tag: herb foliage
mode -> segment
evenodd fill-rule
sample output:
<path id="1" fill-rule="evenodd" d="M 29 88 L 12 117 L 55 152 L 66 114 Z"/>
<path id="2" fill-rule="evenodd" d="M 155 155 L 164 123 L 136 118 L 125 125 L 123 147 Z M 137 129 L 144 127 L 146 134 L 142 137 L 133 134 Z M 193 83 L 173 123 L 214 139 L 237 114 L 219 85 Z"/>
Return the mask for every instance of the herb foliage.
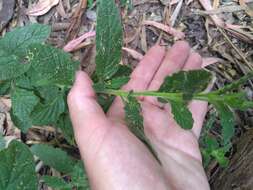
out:
<path id="1" fill-rule="evenodd" d="M 96 46 L 97 50 L 96 61 L 96 71 L 93 77 L 95 83 L 94 87 L 98 93 L 99 101 L 106 111 L 115 96 L 120 96 L 125 104 L 126 121 L 129 125 L 129 129 L 139 138 L 147 144 L 143 126 L 143 119 L 141 115 L 141 108 L 136 98 L 140 96 L 154 96 L 164 103 L 170 103 L 175 121 L 183 128 L 187 130 L 191 129 L 193 125 L 192 115 L 187 106 L 190 101 L 195 100 L 207 101 L 214 106 L 219 114 L 222 128 L 222 145 L 227 146 L 234 134 L 235 122 L 232 109 L 246 110 L 253 107 L 253 102 L 246 100 L 246 95 L 235 91 L 238 87 L 253 77 L 253 71 L 231 84 L 213 92 L 203 92 L 207 87 L 212 77 L 211 73 L 203 70 L 189 71 L 182 71 L 166 78 L 162 86 L 157 92 L 149 91 L 139 92 L 118 90 L 129 80 L 129 68 L 120 65 L 123 36 L 119 10 L 113 0 L 99 0 L 97 11 Z M 46 44 L 46 40 L 50 34 L 50 27 L 38 24 L 33 24 L 21 28 L 17 28 L 0 39 L 0 95 L 10 95 L 12 103 L 11 116 L 15 125 L 25 133 L 34 125 L 52 125 L 60 129 L 69 143 L 74 145 L 74 138 L 66 102 L 66 96 L 74 80 L 74 75 L 79 63 L 72 60 L 71 55 L 59 49 Z M 35 162 L 31 154 L 35 155 L 47 165 L 71 177 L 71 181 L 67 181 L 60 178 L 45 175 L 42 180 L 51 187 L 58 189 L 71 189 L 75 187 L 79 189 L 88 189 L 87 178 L 81 161 L 76 160 L 60 149 L 44 145 L 34 145 L 30 149 L 24 144 L 14 140 L 6 149 L 2 136 L 0 136 L 0 189 L 19 189 L 36 189 L 38 182 L 35 171 Z M 216 141 L 208 137 L 203 140 L 208 147 L 202 152 L 215 157 L 224 165 L 224 150 L 220 150 Z"/>

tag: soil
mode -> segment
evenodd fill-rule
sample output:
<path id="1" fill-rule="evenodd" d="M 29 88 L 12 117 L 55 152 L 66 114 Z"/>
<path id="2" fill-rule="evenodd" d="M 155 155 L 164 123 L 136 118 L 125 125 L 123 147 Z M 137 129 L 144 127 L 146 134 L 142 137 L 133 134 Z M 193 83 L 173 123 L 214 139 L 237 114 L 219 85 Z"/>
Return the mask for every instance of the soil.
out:
<path id="1" fill-rule="evenodd" d="M 223 169 L 219 169 L 214 175 L 212 179 L 210 181 L 212 188 L 212 189 L 237 190 L 252 190 L 253 184 L 253 151 L 252 147 L 253 139 L 253 130 L 251 129 L 250 129 L 238 139 L 235 148 L 236 148 L 236 152 L 235 153 L 231 159 L 229 166 Z"/>

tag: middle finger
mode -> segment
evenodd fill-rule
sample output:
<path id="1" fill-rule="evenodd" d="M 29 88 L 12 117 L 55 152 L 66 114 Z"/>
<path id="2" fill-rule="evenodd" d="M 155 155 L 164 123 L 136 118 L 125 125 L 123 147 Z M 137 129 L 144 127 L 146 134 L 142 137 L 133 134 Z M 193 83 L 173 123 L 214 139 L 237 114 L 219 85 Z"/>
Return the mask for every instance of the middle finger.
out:
<path id="1" fill-rule="evenodd" d="M 189 56 L 190 52 L 190 47 L 188 43 L 184 41 L 177 41 L 171 48 L 167 53 L 160 67 L 156 73 L 147 90 L 154 91 L 158 90 L 164 81 L 164 80 L 167 76 L 179 71 L 183 68 Z M 154 97 L 145 97 L 145 100 L 155 105 L 160 105 L 156 98 Z"/>

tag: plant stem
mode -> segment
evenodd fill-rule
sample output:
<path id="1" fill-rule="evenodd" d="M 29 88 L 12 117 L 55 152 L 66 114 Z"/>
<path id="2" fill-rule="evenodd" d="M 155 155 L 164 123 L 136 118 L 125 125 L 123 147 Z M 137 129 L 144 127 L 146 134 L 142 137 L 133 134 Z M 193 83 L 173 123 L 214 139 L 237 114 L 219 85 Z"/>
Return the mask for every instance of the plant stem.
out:
<path id="1" fill-rule="evenodd" d="M 97 91 L 95 92 L 99 93 L 118 96 L 122 97 L 126 97 L 130 96 L 135 97 L 145 96 L 149 96 L 166 99 L 166 100 L 179 101 L 184 101 L 183 98 L 183 93 L 169 93 L 165 92 L 147 91 L 142 91 L 138 92 L 130 91 L 117 90 L 111 89 L 107 89 L 102 91 Z M 219 97 L 216 95 L 214 95 L 210 93 L 198 93 L 200 94 L 195 94 L 192 99 L 205 101 L 209 101 L 209 99 L 216 99 Z M 220 97 L 219 98 L 220 100 Z"/>
<path id="2" fill-rule="evenodd" d="M 126 98 L 129 96 L 136 97 L 146 96 L 150 96 L 164 99 L 170 101 L 177 101 L 181 102 L 185 101 L 183 97 L 183 93 L 169 93 L 165 92 L 147 91 L 142 91 L 138 92 L 130 91 L 117 90 L 111 89 L 107 89 L 100 91 L 95 91 L 98 93 L 106 94 L 111 95 L 118 96 Z M 216 92 L 219 92 L 218 91 L 207 93 L 202 93 L 194 94 L 192 98 L 192 100 L 198 100 L 210 102 L 220 101 L 224 101 L 225 100 L 223 99 L 229 95 L 224 96 L 224 94 L 220 94 Z M 230 96 L 232 96 L 235 94 L 231 93 Z"/>
<path id="3" fill-rule="evenodd" d="M 241 85 L 245 83 L 252 78 L 253 78 L 253 71 L 250 72 L 238 80 L 216 91 L 212 92 L 212 94 L 222 94 L 228 91 L 230 91 L 234 89 L 236 89 Z"/>
<path id="4" fill-rule="evenodd" d="M 183 94 L 181 93 L 168 93 L 152 91 L 142 91 L 138 92 L 130 91 L 117 90 L 111 89 L 107 89 L 102 91 L 97 91 L 95 92 L 100 93 L 112 95 L 124 97 L 128 97 L 129 95 L 135 97 L 146 96 L 150 96 L 164 98 L 171 100 L 178 101 L 182 101 L 183 97 Z"/>

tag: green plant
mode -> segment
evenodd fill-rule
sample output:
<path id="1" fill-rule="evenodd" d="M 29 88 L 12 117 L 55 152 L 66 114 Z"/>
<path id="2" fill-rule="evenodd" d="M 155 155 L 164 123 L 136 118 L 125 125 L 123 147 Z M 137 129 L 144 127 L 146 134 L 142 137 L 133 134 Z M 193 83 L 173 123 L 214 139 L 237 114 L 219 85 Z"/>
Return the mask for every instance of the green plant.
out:
<path id="1" fill-rule="evenodd" d="M 92 0 L 88 0 L 87 3 L 88 3 L 88 7 L 91 8 L 93 4 L 94 1 Z"/>
<path id="2" fill-rule="evenodd" d="M 136 98 L 140 96 L 154 96 L 164 103 L 170 103 L 175 121 L 183 128 L 187 130 L 193 127 L 193 118 L 186 105 L 192 100 L 203 100 L 213 104 L 220 116 L 222 129 L 222 142 L 224 146 L 228 145 L 234 133 L 235 121 L 231 109 L 245 110 L 253 107 L 253 103 L 247 100 L 245 94 L 233 91 L 253 76 L 253 71 L 237 81 L 218 90 L 211 92 L 204 92 L 212 77 L 211 73 L 205 70 L 187 71 L 182 71 L 166 78 L 160 89 L 156 92 L 152 91 L 136 92 L 119 90 L 129 79 L 130 68 L 119 65 L 121 58 L 121 50 L 123 42 L 123 33 L 118 9 L 113 0 L 99 0 L 97 11 L 96 46 L 97 50 L 96 61 L 96 71 L 92 78 L 95 83 L 94 87 L 98 95 L 99 102 L 106 111 L 115 96 L 120 96 L 125 104 L 126 118 L 130 130 L 139 138 L 148 145 L 143 129 L 143 119 L 140 113 L 141 108 Z M 50 27 L 38 24 L 32 24 L 15 30 L 6 34 L 0 41 L 0 95 L 10 95 L 12 103 L 11 116 L 15 125 L 25 133 L 34 125 L 52 125 L 61 130 L 69 144 L 75 145 L 73 133 L 66 103 L 66 98 L 74 79 L 74 75 L 79 63 L 71 59 L 71 55 L 44 43 L 50 33 Z M 81 161 L 73 159 L 62 150 L 45 145 L 35 145 L 30 148 L 20 142 L 14 141 L 7 147 L 0 152 L 0 187 L 6 187 L 11 190 L 20 188 L 25 189 L 36 189 L 38 184 L 32 154 L 37 156 L 47 165 L 66 175 L 72 176 L 70 181 L 50 176 L 45 176 L 41 179 L 48 185 L 57 189 L 70 189 L 74 187 L 81 189 L 88 189 L 88 184 Z M 5 145 L 0 135 L 0 148 Z M 20 177 L 22 171 L 25 177 Z"/>
<path id="3" fill-rule="evenodd" d="M 220 165 L 220 166 L 225 167 L 228 165 L 229 161 L 227 157 L 225 156 L 229 151 L 230 147 L 231 149 L 231 144 L 229 143 L 224 145 L 222 142 L 222 139 L 216 136 L 212 135 L 211 135 L 210 131 L 214 124 L 216 119 L 215 115 L 213 114 L 214 115 L 210 115 L 210 117 L 203 128 L 201 136 L 199 142 L 200 140 L 201 154 L 202 152 L 203 162 L 204 167 L 207 167 L 209 164 L 213 159 L 217 161 Z"/>

